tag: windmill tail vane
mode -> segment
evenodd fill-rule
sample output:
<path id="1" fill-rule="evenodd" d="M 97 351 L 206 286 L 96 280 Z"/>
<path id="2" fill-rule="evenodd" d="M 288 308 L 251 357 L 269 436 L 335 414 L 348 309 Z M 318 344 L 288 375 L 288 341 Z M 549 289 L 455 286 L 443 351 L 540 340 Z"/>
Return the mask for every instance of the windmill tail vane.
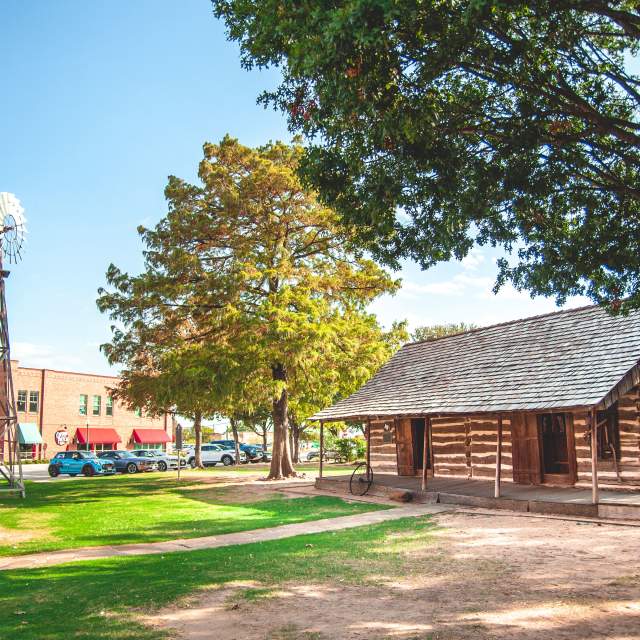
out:
<path id="1" fill-rule="evenodd" d="M 8 484 L 8 490 L 18 492 L 23 498 L 25 494 L 18 433 L 19 429 L 12 376 L 7 310 L 5 292 L 5 282 L 8 272 L 2 269 L 2 259 L 15 264 L 21 257 L 24 244 L 26 240 L 26 220 L 23 207 L 15 194 L 0 191 L 0 481 L 5 480 Z"/>

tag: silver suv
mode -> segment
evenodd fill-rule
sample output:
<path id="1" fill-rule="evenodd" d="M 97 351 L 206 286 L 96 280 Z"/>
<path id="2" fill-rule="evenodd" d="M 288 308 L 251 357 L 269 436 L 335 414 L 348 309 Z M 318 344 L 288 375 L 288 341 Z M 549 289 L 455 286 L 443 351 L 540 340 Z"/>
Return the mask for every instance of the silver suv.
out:
<path id="1" fill-rule="evenodd" d="M 141 458 L 145 458 L 156 463 L 159 471 L 166 471 L 169 469 L 178 469 L 178 456 L 168 454 L 162 450 L 150 449 L 135 449 L 132 453 Z M 187 462 L 185 458 L 180 458 L 180 464 L 181 468 L 186 466 Z"/>
<path id="2" fill-rule="evenodd" d="M 228 466 L 235 463 L 235 449 L 230 448 L 226 448 L 220 445 L 214 444 L 203 444 L 201 447 L 202 462 L 204 466 L 214 466 L 219 463 Z M 195 468 L 195 447 L 191 444 L 186 450 L 186 459 L 191 468 Z M 240 462 L 246 462 L 246 454 L 240 451 Z"/>

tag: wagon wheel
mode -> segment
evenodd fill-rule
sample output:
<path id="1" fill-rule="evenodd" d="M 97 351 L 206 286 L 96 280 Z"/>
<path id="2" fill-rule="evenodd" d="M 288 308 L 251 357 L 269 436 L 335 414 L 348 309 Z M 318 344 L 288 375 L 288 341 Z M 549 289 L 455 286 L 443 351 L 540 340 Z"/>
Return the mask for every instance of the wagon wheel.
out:
<path id="1" fill-rule="evenodd" d="M 365 495 L 369 490 L 373 481 L 373 473 L 370 466 L 367 463 L 363 462 L 356 466 L 351 476 L 349 486 L 351 494 L 361 496 Z"/>

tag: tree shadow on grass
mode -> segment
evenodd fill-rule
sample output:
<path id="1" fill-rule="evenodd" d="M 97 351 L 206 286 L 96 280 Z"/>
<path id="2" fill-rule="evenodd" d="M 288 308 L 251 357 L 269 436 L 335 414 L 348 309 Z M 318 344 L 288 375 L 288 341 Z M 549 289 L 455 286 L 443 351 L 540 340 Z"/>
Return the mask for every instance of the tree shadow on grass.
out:
<path id="1" fill-rule="evenodd" d="M 206 490 L 195 490 L 165 482 L 161 488 L 145 479 L 134 482 L 129 480 L 122 483 L 122 490 L 113 494 L 110 487 L 100 487 L 94 498 L 106 501 L 103 510 L 98 503 L 93 507 L 97 512 L 72 510 L 61 512 L 44 498 L 42 503 L 47 514 L 57 511 L 58 518 L 62 517 L 64 522 L 50 525 L 54 537 L 48 540 L 34 539 L 12 546 L 0 547 L 1 555 L 21 555 L 38 552 L 93 546 L 119 545 L 216 535 L 372 511 L 380 507 L 366 503 L 348 503 L 340 498 L 331 496 L 318 496 L 288 499 L 281 496 L 252 503 L 225 503 L 222 489 L 214 489 L 216 497 L 212 498 Z M 172 509 L 172 501 L 162 502 L 162 509 L 158 509 L 159 503 L 145 503 L 141 498 L 155 496 L 175 496 L 177 501 L 171 518 L 165 514 Z M 79 496 L 82 492 L 82 487 L 56 492 L 56 501 L 63 495 Z M 189 501 L 199 504 L 197 510 L 191 509 Z M 13 526 L 19 530 L 19 518 Z M 34 502 L 41 498 L 33 496 Z M 112 496 L 116 501 L 108 501 Z"/>
<path id="2" fill-rule="evenodd" d="M 221 585 L 232 580 L 257 580 L 270 582 L 295 579 L 317 581 L 332 579 L 341 573 L 345 560 L 362 554 L 362 568 L 349 569 L 348 580 L 362 578 L 373 568 L 387 566 L 389 561 L 372 549 L 371 542 L 382 541 L 388 532 L 401 531 L 409 522 L 395 521 L 393 523 L 332 533 L 299 536 L 282 540 L 198 551 L 141 556 L 75 563 L 40 569 L 0 572 L 0 637 L 21 640 L 57 640 L 62 637 L 71 637 L 82 640 L 118 640 L 159 638 L 157 630 L 150 631 L 132 620 L 136 610 L 142 610 L 148 614 L 199 589 Z M 433 526 L 427 519 L 411 519 L 411 527 L 420 527 L 427 538 Z"/>

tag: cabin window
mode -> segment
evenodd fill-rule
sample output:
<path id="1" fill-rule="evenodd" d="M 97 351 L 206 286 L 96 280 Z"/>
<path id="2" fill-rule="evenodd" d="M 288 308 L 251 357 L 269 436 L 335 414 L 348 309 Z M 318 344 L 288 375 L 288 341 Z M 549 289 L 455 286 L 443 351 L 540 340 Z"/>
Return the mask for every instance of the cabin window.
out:
<path id="1" fill-rule="evenodd" d="M 596 416 L 597 430 L 597 454 L 598 460 L 608 461 L 619 460 L 620 456 L 620 444 L 618 420 L 618 408 L 617 403 L 605 411 L 599 411 Z"/>
<path id="2" fill-rule="evenodd" d="M 539 434 L 542 452 L 542 457 L 544 473 L 549 474 L 570 474 L 567 439 L 567 426 L 565 414 L 561 413 L 550 413 L 548 414 L 542 414 L 537 416 Z"/>

